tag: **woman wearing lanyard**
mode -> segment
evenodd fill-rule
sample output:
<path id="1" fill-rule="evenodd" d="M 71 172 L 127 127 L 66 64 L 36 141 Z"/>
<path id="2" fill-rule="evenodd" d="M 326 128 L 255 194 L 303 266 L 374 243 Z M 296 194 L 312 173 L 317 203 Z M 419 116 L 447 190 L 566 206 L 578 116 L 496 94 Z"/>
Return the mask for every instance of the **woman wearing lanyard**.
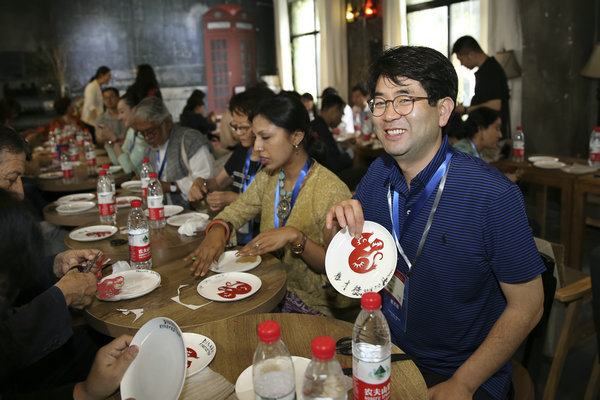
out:
<path id="1" fill-rule="evenodd" d="M 336 308 L 334 292 L 326 289 L 324 234 L 325 216 L 329 208 L 339 200 L 350 198 L 350 192 L 345 184 L 330 171 L 309 156 L 310 151 L 320 145 L 317 138 L 310 135 L 310 123 L 308 115 L 300 100 L 286 95 L 278 95 L 262 102 L 250 116 L 253 131 L 256 136 L 254 148 L 262 159 L 263 167 L 244 193 L 234 202 L 227 207 L 208 225 L 205 239 L 187 259 L 196 258 L 191 269 L 197 275 L 205 275 L 210 264 L 222 254 L 233 229 L 238 228 L 254 217 L 260 215 L 260 234 L 239 250 L 239 255 L 260 255 L 276 251 L 287 266 L 287 293 L 281 311 L 332 315 Z"/>
<path id="2" fill-rule="evenodd" d="M 482 158 L 481 151 L 486 148 L 494 148 L 498 141 L 502 137 L 501 126 L 501 119 L 498 112 L 490 108 L 485 107 L 481 107 L 472 111 L 468 114 L 468 118 L 464 124 L 464 137 L 454 144 L 454 148 L 478 158 Z"/>
<path id="3" fill-rule="evenodd" d="M 125 126 L 129 128 L 122 145 L 120 145 L 114 133 L 109 129 L 105 129 L 103 133 L 107 140 L 105 147 L 113 165 L 121 165 L 126 173 L 130 173 L 135 170 L 138 175 L 142 164 L 143 155 L 148 146 L 143 136 L 138 132 L 131 128 L 133 110 L 136 104 L 133 96 L 129 91 L 120 98 L 117 106 L 118 114 L 118 119 L 122 121 Z"/>

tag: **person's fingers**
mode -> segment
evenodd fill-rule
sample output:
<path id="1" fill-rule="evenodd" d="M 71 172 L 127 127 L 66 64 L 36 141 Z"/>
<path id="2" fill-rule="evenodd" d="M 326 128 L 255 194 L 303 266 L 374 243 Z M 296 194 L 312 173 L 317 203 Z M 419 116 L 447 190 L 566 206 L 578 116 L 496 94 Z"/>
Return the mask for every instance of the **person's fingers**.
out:
<path id="1" fill-rule="evenodd" d="M 138 346 L 132 345 L 118 357 L 114 365 L 114 372 L 115 376 L 121 377 L 126 371 L 130 365 L 137 356 L 139 352 Z"/>

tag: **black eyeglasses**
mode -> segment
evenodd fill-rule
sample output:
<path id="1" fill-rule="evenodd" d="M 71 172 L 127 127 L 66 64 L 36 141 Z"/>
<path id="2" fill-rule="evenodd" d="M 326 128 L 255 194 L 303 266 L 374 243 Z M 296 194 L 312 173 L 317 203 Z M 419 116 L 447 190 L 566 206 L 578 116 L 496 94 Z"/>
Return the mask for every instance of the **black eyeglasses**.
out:
<path id="1" fill-rule="evenodd" d="M 243 134 L 247 133 L 251 128 L 251 126 L 247 125 L 249 126 L 236 125 L 232 123 L 230 123 L 230 127 L 233 132 L 235 132 L 238 130 Z"/>
<path id="2" fill-rule="evenodd" d="M 146 138 L 152 136 L 154 136 L 160 133 L 162 129 L 163 125 L 163 123 L 161 123 L 148 129 L 143 131 L 139 131 L 145 139 Z"/>
<path id="3" fill-rule="evenodd" d="M 373 116 L 378 117 L 384 114 L 387 108 L 388 103 L 391 103 L 395 112 L 402 116 L 406 115 L 412 112 L 414 105 L 415 101 L 426 100 L 429 98 L 427 97 L 420 97 L 405 95 L 401 95 L 396 97 L 392 100 L 387 100 L 381 97 L 376 97 L 368 101 L 368 105 L 371 112 Z"/>

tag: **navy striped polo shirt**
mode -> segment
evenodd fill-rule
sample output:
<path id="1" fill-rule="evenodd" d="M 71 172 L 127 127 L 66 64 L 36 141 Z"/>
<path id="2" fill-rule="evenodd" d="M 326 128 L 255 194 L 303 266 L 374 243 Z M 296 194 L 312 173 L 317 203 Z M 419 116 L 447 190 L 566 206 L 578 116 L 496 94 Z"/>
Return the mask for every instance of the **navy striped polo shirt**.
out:
<path id="1" fill-rule="evenodd" d="M 399 224 L 401 232 L 407 214 L 415 204 L 428 181 L 444 161 L 447 149 L 453 152 L 445 187 L 420 257 L 411 270 L 408 297 L 407 331 L 403 332 L 398 326 L 395 306 L 386 292 L 382 291 L 384 312 L 389 323 L 393 342 L 413 357 L 419 367 L 450 377 L 455 371 L 481 344 L 507 305 L 498 282 L 517 283 L 534 278 L 545 269 L 535 245 L 526 217 L 523 198 L 519 188 L 495 168 L 480 160 L 451 148 L 445 135 L 441 147 L 429 165 L 413 179 L 409 190 L 399 167 L 393 158 L 387 154 L 374 161 L 357 188 L 355 197 L 362 205 L 365 220 L 375 221 L 393 232 L 387 196 L 389 184 L 399 192 Z M 409 260 L 413 261 L 436 194 L 436 188 L 399 241 Z M 513 376 L 509 361 L 481 386 L 495 398 L 499 398 Z M 398 254 L 397 269 L 404 274 L 409 271 L 403 258 Z"/>

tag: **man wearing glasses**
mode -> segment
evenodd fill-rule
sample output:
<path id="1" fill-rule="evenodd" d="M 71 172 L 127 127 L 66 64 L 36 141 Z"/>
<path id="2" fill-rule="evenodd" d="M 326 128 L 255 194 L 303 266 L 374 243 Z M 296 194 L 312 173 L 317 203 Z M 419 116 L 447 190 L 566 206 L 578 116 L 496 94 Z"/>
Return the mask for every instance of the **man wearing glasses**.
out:
<path id="1" fill-rule="evenodd" d="M 147 97 L 137 105 L 132 117 L 134 121 L 132 127 L 141 133 L 150 147 L 146 154 L 158 177 L 169 204 L 177 204 L 189 209 L 188 193 L 196 178 L 210 178 L 214 176 L 214 149 L 206 137 L 198 131 L 173 124 L 172 117 L 162 100 L 157 97 Z"/>
<path id="2" fill-rule="evenodd" d="M 399 257 L 394 275 L 383 291 L 383 311 L 389 324 L 393 342 L 413 357 L 428 385 L 430 399 L 508 399 L 512 389 L 510 357 L 541 317 L 543 294 L 540 274 L 544 268 L 527 223 L 522 196 L 518 188 L 497 170 L 483 162 L 453 149 L 442 130 L 454 108 L 457 91 L 457 76 L 452 64 L 440 53 L 430 48 L 405 46 L 387 50 L 370 67 L 368 84 L 371 97 L 369 104 L 377 135 L 387 153 L 373 162 L 368 172 L 357 187 L 354 198 L 333 206 L 327 216 L 327 228 L 333 228 L 333 219 L 355 235 L 361 235 L 364 220 L 374 221 L 386 227 L 394 238 Z"/>

